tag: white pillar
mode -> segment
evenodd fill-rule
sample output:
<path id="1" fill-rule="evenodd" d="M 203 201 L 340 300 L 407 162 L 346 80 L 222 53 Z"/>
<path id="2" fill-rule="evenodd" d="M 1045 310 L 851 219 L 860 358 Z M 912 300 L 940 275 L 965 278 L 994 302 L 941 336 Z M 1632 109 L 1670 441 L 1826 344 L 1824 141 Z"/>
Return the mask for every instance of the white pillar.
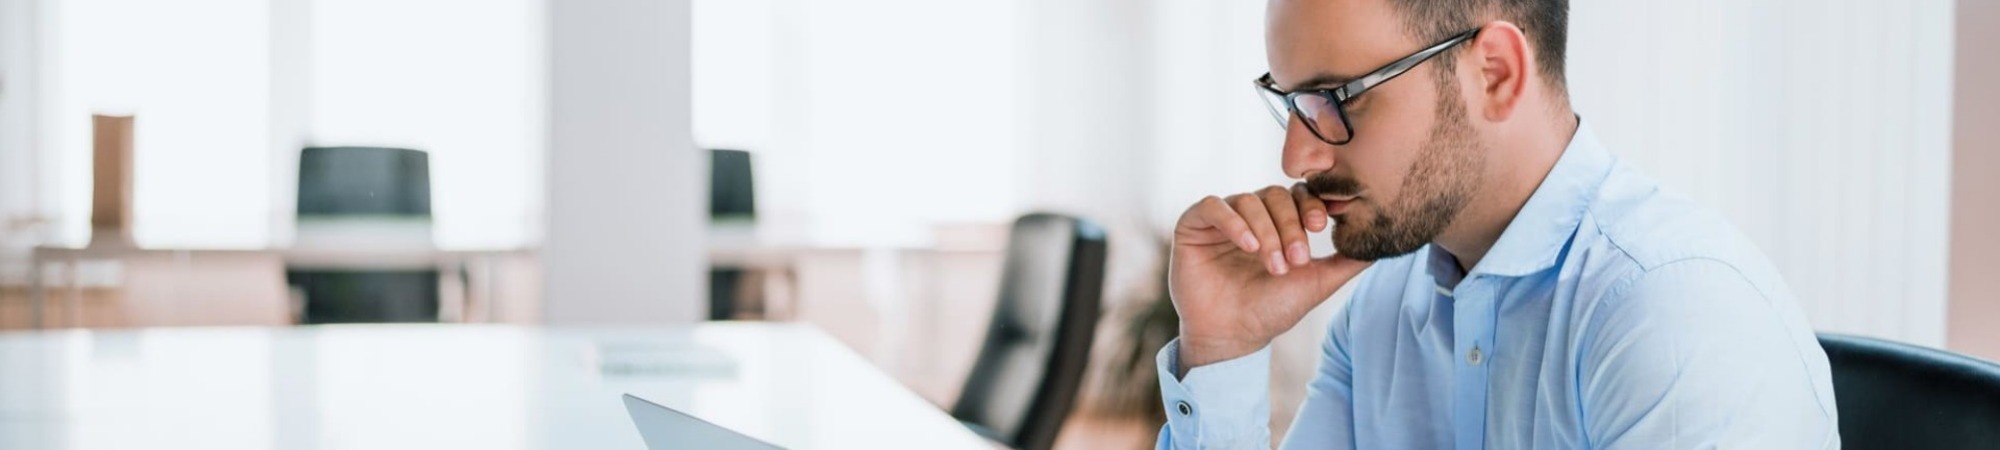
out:
<path id="1" fill-rule="evenodd" d="M 289 245 L 295 236 L 298 160 L 310 129 L 312 105 L 312 0 L 272 0 L 270 4 L 269 33 L 270 86 L 269 91 L 269 132 L 272 164 L 269 168 L 270 208 L 267 213 L 270 239 L 262 244 L 280 246 Z"/>
<path id="2" fill-rule="evenodd" d="M 545 276 L 545 318 L 548 324 L 660 324 L 693 322 L 705 316 L 706 158 L 693 148 L 690 127 L 690 3 L 685 1 L 555 0 L 548 1 L 549 125 L 546 185 L 548 224 L 542 259 Z"/>
<path id="3" fill-rule="evenodd" d="M 40 24 L 39 2 L 32 0 L 0 0 L 0 237 L 7 237 L 8 227 L 12 221 L 40 215 L 36 181 L 40 178 L 33 153 L 39 134 L 37 124 L 39 86 L 36 77 L 43 71 L 38 63 Z"/>

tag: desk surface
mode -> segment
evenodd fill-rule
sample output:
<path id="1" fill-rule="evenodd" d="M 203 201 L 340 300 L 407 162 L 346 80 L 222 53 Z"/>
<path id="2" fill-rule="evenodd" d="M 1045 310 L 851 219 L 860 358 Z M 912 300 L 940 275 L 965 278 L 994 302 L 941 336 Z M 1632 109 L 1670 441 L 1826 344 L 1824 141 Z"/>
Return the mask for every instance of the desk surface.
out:
<path id="1" fill-rule="evenodd" d="M 0 449 L 192 448 L 435 449 L 644 448 L 619 396 L 628 392 L 790 448 L 991 448 L 948 416 L 819 331 L 802 325 L 725 323 L 672 328 L 565 329 L 486 325 L 383 325 L 282 328 L 206 328 L 0 333 Z"/>
<path id="2" fill-rule="evenodd" d="M 501 256 L 532 255 L 535 250 L 524 248 L 469 250 L 450 250 L 427 246 L 341 246 L 323 245 L 238 249 L 188 249 L 141 247 L 125 244 L 100 244 L 85 247 L 38 246 L 33 249 L 32 258 L 36 264 L 74 260 L 110 259 L 152 255 L 169 255 L 196 258 L 219 256 L 268 256 L 277 258 L 289 266 L 316 268 L 397 269 L 420 268 L 435 268 L 440 265 Z"/>

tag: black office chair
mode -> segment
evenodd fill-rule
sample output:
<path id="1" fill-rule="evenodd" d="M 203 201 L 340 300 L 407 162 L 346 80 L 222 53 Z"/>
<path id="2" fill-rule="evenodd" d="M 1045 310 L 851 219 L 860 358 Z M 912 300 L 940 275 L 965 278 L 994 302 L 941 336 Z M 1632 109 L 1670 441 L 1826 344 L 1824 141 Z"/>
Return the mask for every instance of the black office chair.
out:
<path id="1" fill-rule="evenodd" d="M 1039 450 L 1050 448 L 1073 405 L 1083 377 L 1100 309 L 1106 253 L 1106 233 L 1091 221 L 1051 214 L 1032 214 L 1019 218 L 1012 226 L 996 309 L 979 357 L 951 414 L 985 437 L 1018 449 Z"/>
<path id="2" fill-rule="evenodd" d="M 1872 338 L 1833 334 L 1818 334 L 1818 338 L 1830 361 L 1843 447 L 1851 449 L 1988 449 L 2000 447 L 2000 364 L 1950 352 Z"/>
<path id="3" fill-rule="evenodd" d="M 300 222 L 335 220 L 429 220 L 432 214 L 427 154 L 418 150 L 371 147 L 315 147 L 302 149 L 299 166 L 297 212 Z M 340 270 L 287 267 L 287 284 L 303 292 L 305 300 L 302 323 L 435 322 L 439 314 L 439 274 L 437 270 Z"/>
<path id="4" fill-rule="evenodd" d="M 753 224 L 756 216 L 754 184 L 750 152 L 739 150 L 715 149 L 710 151 L 710 222 L 738 221 Z M 742 299 L 743 285 L 749 277 L 744 269 L 730 267 L 719 267 L 710 269 L 710 320 L 729 320 L 736 315 L 738 303 Z"/>
<path id="5" fill-rule="evenodd" d="M 710 215 L 712 219 L 723 220 L 754 220 L 756 213 L 751 153 L 741 150 L 711 149 L 711 168 Z"/>

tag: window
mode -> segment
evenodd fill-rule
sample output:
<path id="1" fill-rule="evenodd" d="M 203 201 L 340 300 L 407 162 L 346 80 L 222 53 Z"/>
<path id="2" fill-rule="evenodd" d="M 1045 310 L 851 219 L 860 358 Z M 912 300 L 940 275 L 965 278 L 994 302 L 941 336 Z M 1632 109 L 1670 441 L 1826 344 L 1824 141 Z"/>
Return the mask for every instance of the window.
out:
<path id="1" fill-rule="evenodd" d="M 80 245 L 88 239 L 92 113 L 136 114 L 134 194 L 135 238 L 144 245 L 253 248 L 269 240 L 270 199 L 269 94 L 268 0 L 194 0 L 182 2 L 156 2 L 137 0 L 73 0 L 42 3 L 55 20 L 46 31 L 45 56 L 53 79 L 44 82 L 48 128 L 43 147 L 60 172 L 49 178 L 61 221 L 56 234 L 59 241 Z"/>
<path id="2" fill-rule="evenodd" d="M 915 0 L 871 0 L 838 2 L 698 0 L 694 3 L 693 110 L 696 145 L 705 148 L 741 148 L 754 152 L 759 212 L 765 223 L 792 228 L 818 243 L 891 245 L 924 243 L 934 223 L 1007 220 L 1015 210 L 1016 95 L 1015 1 L 938 2 Z"/>
<path id="3" fill-rule="evenodd" d="M 342 0 L 311 2 L 311 110 L 306 141 L 309 145 L 382 145 L 426 150 L 430 158 L 435 233 L 438 245 L 447 248 L 495 248 L 528 245 L 539 241 L 545 102 L 544 40 L 542 2 L 529 0 L 477 1 Z"/>
<path id="4" fill-rule="evenodd" d="M 414 148 L 430 152 L 436 241 L 445 248 L 525 246 L 538 242 L 545 121 L 542 2 L 530 0 L 463 2 L 440 0 L 404 1 L 196 0 L 166 3 L 136 0 L 70 0 L 40 2 L 50 20 L 41 36 L 48 76 L 41 84 L 48 132 L 41 146 L 57 172 L 49 178 L 48 200 L 60 219 L 56 241 L 79 246 L 88 240 L 92 113 L 136 114 L 135 238 L 146 247 L 236 248 L 284 245 L 290 235 L 297 153 L 303 145 L 382 145 Z"/>

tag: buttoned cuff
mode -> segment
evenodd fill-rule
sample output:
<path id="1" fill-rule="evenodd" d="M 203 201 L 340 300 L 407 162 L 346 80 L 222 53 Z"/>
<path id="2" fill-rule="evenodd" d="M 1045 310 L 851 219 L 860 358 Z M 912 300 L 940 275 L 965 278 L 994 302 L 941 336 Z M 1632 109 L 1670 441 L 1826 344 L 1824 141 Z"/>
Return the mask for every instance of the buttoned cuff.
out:
<path id="1" fill-rule="evenodd" d="M 1157 356 L 1157 365 L 1162 397 L 1168 416 L 1167 430 L 1174 448 L 1266 448 L 1270 445 L 1269 432 L 1269 392 L 1270 350 L 1268 346 L 1248 355 L 1195 368 L 1183 378 L 1175 377 L 1179 367 L 1179 339 L 1167 343 Z"/>

